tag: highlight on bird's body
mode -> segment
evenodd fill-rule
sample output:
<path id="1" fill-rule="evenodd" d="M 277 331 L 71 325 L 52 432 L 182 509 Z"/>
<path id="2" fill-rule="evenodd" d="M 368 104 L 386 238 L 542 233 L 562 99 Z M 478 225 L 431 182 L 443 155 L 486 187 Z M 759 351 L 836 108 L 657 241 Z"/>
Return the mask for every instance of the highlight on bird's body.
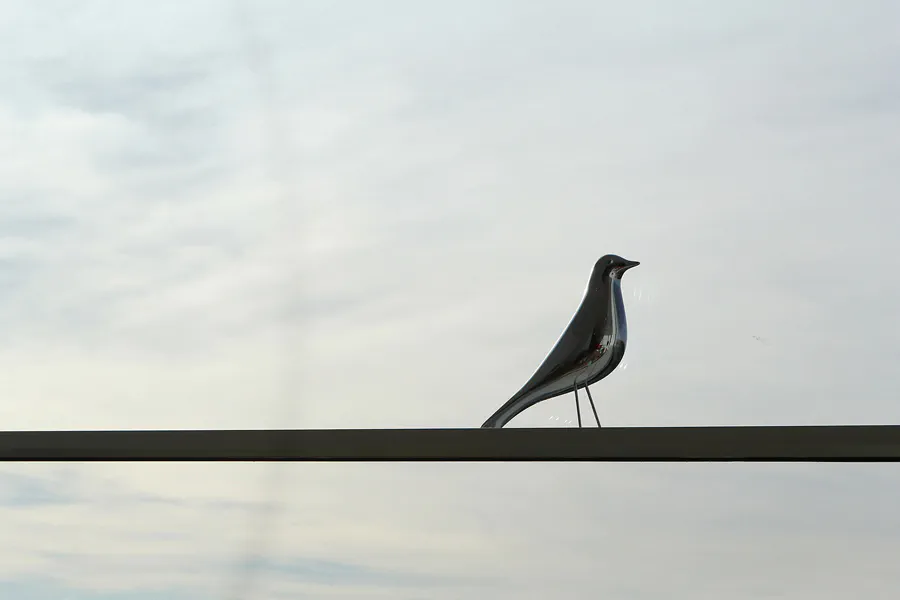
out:
<path id="1" fill-rule="evenodd" d="M 520 413 L 539 402 L 574 391 L 579 428 L 582 424 L 577 389 L 585 388 L 598 428 L 600 422 L 589 386 L 608 376 L 619 364 L 623 358 L 627 341 L 627 327 L 624 303 L 621 291 L 621 278 L 626 271 L 640 264 L 609 253 L 599 259 L 594 266 L 581 303 L 565 329 L 547 356 L 524 386 L 483 423 L 482 428 L 501 428 Z"/>

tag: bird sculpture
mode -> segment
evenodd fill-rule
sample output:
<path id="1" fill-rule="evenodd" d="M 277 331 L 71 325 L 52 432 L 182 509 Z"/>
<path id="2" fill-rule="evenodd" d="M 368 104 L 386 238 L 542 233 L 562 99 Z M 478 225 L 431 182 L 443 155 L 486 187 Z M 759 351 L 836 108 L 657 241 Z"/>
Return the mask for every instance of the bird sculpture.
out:
<path id="1" fill-rule="evenodd" d="M 482 428 L 501 428 L 520 413 L 539 402 L 574 391 L 579 428 L 582 423 L 577 389 L 582 386 L 587 393 L 598 428 L 600 421 L 588 386 L 608 376 L 622 362 L 627 340 L 627 329 L 624 303 L 621 291 L 621 279 L 624 273 L 641 263 L 610 254 L 602 257 L 595 264 L 580 305 L 569 323 L 545 359 L 524 386 L 483 423 Z"/>

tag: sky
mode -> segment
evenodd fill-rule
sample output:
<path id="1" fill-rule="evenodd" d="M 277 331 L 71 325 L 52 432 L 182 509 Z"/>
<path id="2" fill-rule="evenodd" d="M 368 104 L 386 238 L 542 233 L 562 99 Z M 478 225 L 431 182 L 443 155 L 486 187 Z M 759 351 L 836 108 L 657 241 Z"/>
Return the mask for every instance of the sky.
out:
<path id="1" fill-rule="evenodd" d="M 642 263 L 624 277 L 629 347 L 620 368 L 592 390 L 605 426 L 891 424 L 900 422 L 898 249 L 900 133 L 900 5 L 888 1 L 476 2 L 175 1 L 171 2 L 58 1 L 4 3 L 0 22 L 0 428 L 39 429 L 477 427 L 529 378 L 574 312 L 596 258 L 611 252 Z M 900 471 L 895 465 L 737 464 L 49 464 L 0 464 L 0 596 L 32 600 L 285 599 L 289 598 L 520 599 L 616 597 L 620 599 L 893 598 L 900 583 Z M 539 404 L 516 418 L 509 427 L 572 427 L 576 414 L 568 395 Z"/>

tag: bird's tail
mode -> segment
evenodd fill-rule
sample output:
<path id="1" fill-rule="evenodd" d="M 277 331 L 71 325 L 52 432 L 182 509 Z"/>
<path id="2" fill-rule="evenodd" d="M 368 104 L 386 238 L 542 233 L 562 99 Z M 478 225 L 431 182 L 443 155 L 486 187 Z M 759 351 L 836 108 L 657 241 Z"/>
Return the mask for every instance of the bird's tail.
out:
<path id="1" fill-rule="evenodd" d="M 481 428 L 498 428 L 498 429 L 503 427 L 503 423 L 501 423 L 499 418 L 496 413 L 488 418 L 481 426 Z"/>

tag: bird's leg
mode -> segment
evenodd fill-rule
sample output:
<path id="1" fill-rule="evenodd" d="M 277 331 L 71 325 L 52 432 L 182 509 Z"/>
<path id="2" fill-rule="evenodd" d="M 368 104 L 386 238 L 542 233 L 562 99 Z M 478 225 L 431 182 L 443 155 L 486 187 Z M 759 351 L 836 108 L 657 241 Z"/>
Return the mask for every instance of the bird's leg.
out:
<path id="1" fill-rule="evenodd" d="M 597 411 L 588 386 L 586 385 L 585 387 L 590 403 L 592 409 L 597 423 L 598 428 L 601 427 Z"/>
<path id="2" fill-rule="evenodd" d="M 577 390 L 577 382 L 576 382 L 573 389 L 574 389 L 575 401 L 577 416 L 578 423 L 578 427 L 581 428 L 582 426 L 582 422 L 581 418 L 579 400 Z"/>

